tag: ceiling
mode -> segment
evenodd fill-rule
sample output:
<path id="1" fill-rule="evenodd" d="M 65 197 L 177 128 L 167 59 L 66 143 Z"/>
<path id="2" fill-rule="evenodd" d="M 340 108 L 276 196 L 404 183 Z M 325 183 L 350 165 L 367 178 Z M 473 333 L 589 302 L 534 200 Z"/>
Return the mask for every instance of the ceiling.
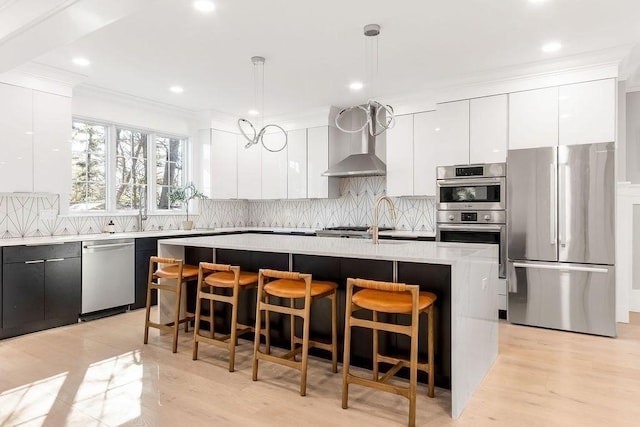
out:
<path id="1" fill-rule="evenodd" d="M 348 87 L 350 81 L 365 79 L 365 43 L 361 28 L 367 23 L 379 23 L 382 29 L 379 39 L 379 80 L 376 96 L 392 98 L 424 92 L 445 82 L 515 66 L 537 63 L 625 45 L 630 47 L 640 41 L 640 1 L 636 0 L 421 0 L 327 0 L 317 1 L 283 0 L 214 0 L 217 10 L 207 15 L 194 10 L 191 0 L 156 0 L 114 22 L 36 58 L 35 62 L 88 75 L 82 84 L 124 93 L 196 111 L 212 109 L 243 117 L 253 104 L 253 68 L 249 57 L 256 55 L 265 56 L 265 115 L 282 115 L 365 101 L 368 92 L 352 93 Z M 557 53 L 543 53 L 540 48 L 545 42 L 560 41 L 564 47 Z M 81 56 L 91 59 L 90 67 L 81 68 L 71 63 L 71 58 Z M 167 89 L 174 84 L 182 86 L 185 93 L 175 94 Z"/>

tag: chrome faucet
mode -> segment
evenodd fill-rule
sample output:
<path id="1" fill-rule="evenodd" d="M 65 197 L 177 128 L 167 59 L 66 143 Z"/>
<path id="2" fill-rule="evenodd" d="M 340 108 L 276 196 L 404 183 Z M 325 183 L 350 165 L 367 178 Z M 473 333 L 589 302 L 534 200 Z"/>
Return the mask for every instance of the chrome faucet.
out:
<path id="1" fill-rule="evenodd" d="M 147 220 L 148 219 L 146 203 L 146 187 L 141 194 L 137 219 L 138 220 L 137 229 L 139 231 L 143 231 L 143 221 Z"/>
<path id="2" fill-rule="evenodd" d="M 379 196 L 375 202 L 374 209 L 373 223 L 370 228 L 370 230 L 372 233 L 372 238 L 373 244 L 379 244 L 379 238 L 378 240 L 379 232 L 379 228 L 378 224 L 379 216 L 379 206 L 381 201 L 384 200 L 386 201 L 389 207 L 390 217 L 391 215 L 391 221 L 394 222 L 396 218 L 395 209 L 394 205 L 391 199 L 387 196 Z"/>

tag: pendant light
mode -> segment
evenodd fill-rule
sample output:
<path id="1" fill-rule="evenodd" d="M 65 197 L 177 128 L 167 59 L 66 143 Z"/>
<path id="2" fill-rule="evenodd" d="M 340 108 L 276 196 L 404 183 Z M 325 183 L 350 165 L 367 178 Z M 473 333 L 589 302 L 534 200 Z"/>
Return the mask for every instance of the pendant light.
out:
<path id="1" fill-rule="evenodd" d="M 367 74 L 368 100 L 367 104 L 351 106 L 343 109 L 336 115 L 335 122 L 337 128 L 346 133 L 358 133 L 367 128 L 370 135 L 377 136 L 381 134 L 395 125 L 395 118 L 393 112 L 393 108 L 389 105 L 385 105 L 379 102 L 374 99 L 377 81 L 378 63 L 378 36 L 380 33 L 380 25 L 376 24 L 369 24 L 364 27 L 363 31 L 365 38 L 366 47 L 365 56 L 365 65 Z M 366 119 L 362 127 L 355 129 L 346 129 L 340 124 L 348 113 L 355 110 L 361 110 L 365 115 Z"/>
<path id="2" fill-rule="evenodd" d="M 287 146 L 288 138 L 286 131 L 280 126 L 276 124 L 269 124 L 262 126 L 264 122 L 264 68 L 265 58 L 260 56 L 255 56 L 250 59 L 254 67 L 254 107 L 252 111 L 257 111 L 260 116 L 260 130 L 256 132 L 256 128 L 248 119 L 240 118 L 238 121 L 238 127 L 241 133 L 248 142 L 245 146 L 245 150 L 260 143 L 267 151 L 276 152 L 282 151 Z M 264 142 L 264 136 L 270 128 L 274 131 L 279 131 L 283 134 L 283 138 L 277 143 L 268 145 Z"/>

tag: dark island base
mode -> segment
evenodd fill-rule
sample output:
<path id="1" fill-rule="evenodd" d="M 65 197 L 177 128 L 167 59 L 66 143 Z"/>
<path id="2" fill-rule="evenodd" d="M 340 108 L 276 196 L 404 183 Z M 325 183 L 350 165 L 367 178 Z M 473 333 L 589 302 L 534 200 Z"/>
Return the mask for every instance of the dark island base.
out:
<path id="1" fill-rule="evenodd" d="M 436 324 L 435 385 L 449 389 L 451 385 L 451 267 L 446 265 L 398 262 L 398 282 L 419 284 L 421 289 L 435 293 L 438 297 L 435 314 Z M 343 348 L 346 279 L 350 277 L 389 281 L 393 279 L 393 263 L 388 261 L 327 257 L 293 254 L 291 270 L 313 274 L 314 279 L 338 282 L 338 332 L 339 360 L 342 360 Z M 283 254 L 222 249 L 216 249 L 216 263 L 239 265 L 243 270 L 256 272 L 261 268 L 289 270 L 289 254 Z M 372 331 L 353 327 L 352 334 L 352 364 L 368 369 L 372 369 Z M 311 338 L 330 341 L 330 305 L 328 300 L 318 300 L 312 307 Z M 383 354 L 407 357 L 410 345 L 409 337 L 380 331 L 379 347 Z M 273 345 L 289 349 L 290 341 L 289 316 L 271 313 L 271 341 Z M 255 289 L 241 294 L 238 322 L 252 326 L 255 322 Z M 185 260 L 191 264 L 211 260 L 211 249 L 185 247 Z M 230 319 L 230 311 L 227 304 L 218 304 L 216 308 L 216 331 L 227 333 Z M 420 321 L 419 355 L 422 361 L 427 359 L 426 316 L 422 315 Z M 187 305 L 190 311 L 195 311 L 195 286 L 189 286 Z M 387 315 L 387 319 L 408 323 L 409 315 Z M 325 358 L 330 358 L 330 354 L 321 350 L 311 349 L 312 354 Z M 299 320 L 296 326 L 298 335 L 302 336 L 302 325 Z M 427 376 L 420 372 L 419 381 L 427 383 Z M 408 369 L 403 369 L 400 374 L 408 378 Z M 253 338 L 245 334 L 246 339 Z"/>

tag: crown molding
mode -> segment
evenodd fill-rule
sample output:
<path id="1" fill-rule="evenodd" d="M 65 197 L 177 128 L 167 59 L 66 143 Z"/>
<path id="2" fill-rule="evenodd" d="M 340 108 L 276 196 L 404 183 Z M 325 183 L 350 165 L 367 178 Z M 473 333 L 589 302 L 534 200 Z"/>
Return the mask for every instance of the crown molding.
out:
<path id="1" fill-rule="evenodd" d="M 138 107 L 143 106 L 148 109 L 165 113 L 176 114 L 181 117 L 193 120 L 197 118 L 197 111 L 165 103 L 151 99 L 132 95 L 127 93 L 105 88 L 95 85 L 81 84 L 73 88 L 73 92 L 74 96 L 82 96 L 94 98 L 99 98 Z"/>

